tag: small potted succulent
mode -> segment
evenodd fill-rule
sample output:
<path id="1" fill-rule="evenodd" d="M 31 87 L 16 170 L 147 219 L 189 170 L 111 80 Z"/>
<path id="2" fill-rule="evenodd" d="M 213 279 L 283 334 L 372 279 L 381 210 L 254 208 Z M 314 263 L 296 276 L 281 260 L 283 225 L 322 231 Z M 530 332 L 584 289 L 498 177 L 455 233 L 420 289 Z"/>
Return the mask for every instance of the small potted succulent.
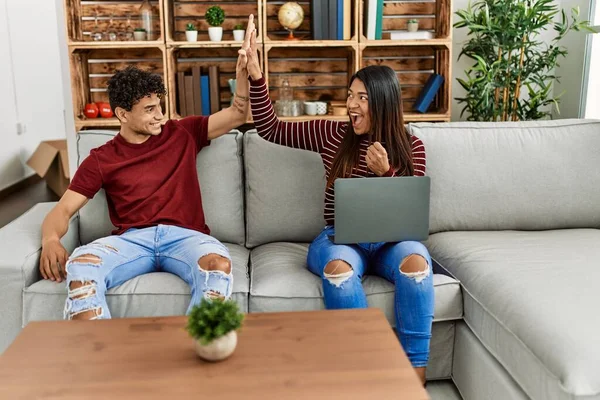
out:
<path id="1" fill-rule="evenodd" d="M 196 42 L 197 40 L 198 32 L 195 25 L 189 22 L 186 26 L 186 30 L 185 34 L 186 36 L 186 40 L 189 42 Z"/>
<path id="2" fill-rule="evenodd" d="M 225 15 L 224 11 L 221 7 L 217 6 L 211 6 L 206 12 L 205 16 L 207 23 L 211 26 L 208 28 L 210 40 L 218 42 L 222 40 L 223 29 L 221 25 L 222 25 L 225 19 Z"/>
<path id="3" fill-rule="evenodd" d="M 133 33 L 135 42 L 136 41 L 145 41 L 146 39 L 146 30 L 143 28 L 135 28 L 134 32 Z"/>
<path id="4" fill-rule="evenodd" d="M 236 24 L 233 29 L 233 36 L 235 41 L 244 41 L 245 31 L 242 25 L 240 24 Z"/>
<path id="5" fill-rule="evenodd" d="M 223 360 L 230 356 L 236 348 L 237 342 L 237 331 L 241 326 L 244 316 L 239 310 L 237 303 L 231 300 L 225 300 L 217 299 L 209 300 L 203 299 L 201 303 L 193 307 L 189 313 L 186 329 L 195 341 L 195 348 L 198 355 L 203 359 L 207 361 L 218 361 Z"/>
<path id="6" fill-rule="evenodd" d="M 416 19 L 410 19 L 407 24 L 407 28 L 408 32 L 414 32 L 418 31 L 419 23 L 420 22 Z"/>

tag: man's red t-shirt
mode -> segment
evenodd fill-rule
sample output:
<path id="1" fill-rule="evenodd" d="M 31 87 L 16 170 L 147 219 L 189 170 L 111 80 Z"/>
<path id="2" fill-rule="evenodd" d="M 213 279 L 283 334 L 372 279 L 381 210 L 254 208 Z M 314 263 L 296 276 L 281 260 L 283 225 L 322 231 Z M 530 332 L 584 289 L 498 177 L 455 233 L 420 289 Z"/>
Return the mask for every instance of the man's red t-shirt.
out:
<path id="1" fill-rule="evenodd" d="M 111 221 L 116 228 L 113 234 L 120 234 L 131 228 L 141 228 L 155 226 L 159 224 L 172 225 L 202 232 L 206 234 L 211 233 L 205 222 L 196 165 L 196 154 L 204 147 L 210 144 L 208 137 L 208 117 L 188 117 L 178 121 L 170 120 L 164 125 L 161 134 L 152 136 L 142 144 L 130 144 L 119 134 L 105 144 L 91 151 L 89 156 L 82 162 L 68 188 L 91 199 L 101 188 L 105 189 Z"/>

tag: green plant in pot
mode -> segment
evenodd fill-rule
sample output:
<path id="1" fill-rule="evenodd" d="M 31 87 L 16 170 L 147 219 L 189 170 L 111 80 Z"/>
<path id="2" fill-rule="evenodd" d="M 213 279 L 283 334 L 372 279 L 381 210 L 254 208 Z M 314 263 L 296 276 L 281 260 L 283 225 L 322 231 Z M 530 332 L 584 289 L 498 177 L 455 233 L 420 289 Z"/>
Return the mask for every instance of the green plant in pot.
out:
<path id="1" fill-rule="evenodd" d="M 186 40 L 189 42 L 196 42 L 197 40 L 198 32 L 195 25 L 192 23 L 188 23 L 186 26 L 186 33 L 185 31 L 186 36 Z"/>
<path id="2" fill-rule="evenodd" d="M 245 32 L 243 25 L 239 24 L 236 24 L 233 29 L 233 36 L 235 41 L 242 41 L 244 40 Z"/>
<path id="3" fill-rule="evenodd" d="M 225 19 L 225 15 L 224 11 L 221 7 L 217 6 L 213 6 L 208 8 L 205 15 L 205 18 L 210 27 L 208 28 L 210 40 L 213 41 L 221 41 L 222 39 L 223 28 L 221 26 Z"/>
<path id="4" fill-rule="evenodd" d="M 550 117 L 552 105 L 558 109 L 560 95 L 553 94 L 553 83 L 559 78 L 553 74 L 560 59 L 567 55 L 567 49 L 559 44 L 569 31 L 593 31 L 590 27 L 588 21 L 580 21 L 578 8 L 572 9 L 570 18 L 557 4 L 554 0 L 477 0 L 465 10 L 457 11 L 458 20 L 453 26 L 457 28 L 467 28 L 469 37 L 458 56 L 470 59 L 474 63 L 465 71 L 466 79 L 457 79 L 466 92 L 465 97 L 455 98 L 463 107 L 461 116 L 466 113 L 470 121 L 503 121 L 532 120 Z M 542 41 L 541 37 L 549 38 Z"/>
<path id="5" fill-rule="evenodd" d="M 244 316 L 239 310 L 237 303 L 231 300 L 224 300 L 218 299 L 208 300 L 204 299 L 201 303 L 191 308 L 188 318 L 186 329 L 190 335 L 195 339 L 196 351 L 199 356 L 208 361 L 219 361 L 225 359 L 231 355 L 235 349 L 237 344 L 237 331 L 241 326 Z"/>
<path id="6" fill-rule="evenodd" d="M 410 32 L 414 32 L 418 31 L 419 23 L 420 22 L 416 19 L 409 19 L 407 22 L 407 31 Z"/>
<path id="7" fill-rule="evenodd" d="M 147 37 L 146 32 L 147 31 L 143 28 L 135 28 L 133 34 L 135 42 L 136 41 L 145 41 Z"/>

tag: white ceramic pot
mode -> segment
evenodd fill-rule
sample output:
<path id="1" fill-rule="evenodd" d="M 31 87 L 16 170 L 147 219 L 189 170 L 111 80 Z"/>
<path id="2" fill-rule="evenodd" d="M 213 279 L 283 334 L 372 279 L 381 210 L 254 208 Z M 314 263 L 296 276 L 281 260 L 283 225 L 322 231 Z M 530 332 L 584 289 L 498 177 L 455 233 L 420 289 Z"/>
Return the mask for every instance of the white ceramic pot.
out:
<path id="1" fill-rule="evenodd" d="M 407 28 L 408 32 L 417 32 L 418 30 L 419 25 L 418 22 L 416 23 L 409 23 L 407 24 Z"/>
<path id="2" fill-rule="evenodd" d="M 214 340 L 207 345 L 202 345 L 197 339 L 195 342 L 196 353 L 204 360 L 214 362 L 223 360 L 229 357 L 234 351 L 237 345 L 237 331 L 232 331 L 227 334 Z"/>
<path id="3" fill-rule="evenodd" d="M 134 40 L 137 41 L 145 41 L 146 39 L 146 32 L 144 31 L 134 31 L 133 36 L 134 34 Z"/>
<path id="4" fill-rule="evenodd" d="M 308 115 L 313 116 L 317 114 L 317 104 L 313 102 L 304 102 L 305 113 Z"/>
<path id="5" fill-rule="evenodd" d="M 198 33 L 197 31 L 187 31 L 185 32 L 186 36 L 186 40 L 189 42 L 195 42 L 197 41 Z"/>
<path id="6" fill-rule="evenodd" d="M 315 102 L 316 106 L 317 114 L 319 115 L 323 115 L 327 114 L 327 103 L 318 101 L 319 102 Z"/>
<path id="7" fill-rule="evenodd" d="M 245 32 L 244 30 L 233 30 L 233 36 L 235 41 L 242 41 L 244 40 Z"/>
<path id="8" fill-rule="evenodd" d="M 222 27 L 209 27 L 208 29 L 210 40 L 210 41 L 217 42 L 222 41 L 223 29 Z"/>

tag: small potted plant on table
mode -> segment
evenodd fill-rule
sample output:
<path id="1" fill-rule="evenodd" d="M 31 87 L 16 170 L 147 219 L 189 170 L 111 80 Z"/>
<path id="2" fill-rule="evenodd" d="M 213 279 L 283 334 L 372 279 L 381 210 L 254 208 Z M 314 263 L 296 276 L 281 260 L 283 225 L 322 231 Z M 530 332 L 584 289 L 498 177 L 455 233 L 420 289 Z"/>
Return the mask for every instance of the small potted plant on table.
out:
<path id="1" fill-rule="evenodd" d="M 223 28 L 221 26 L 225 19 L 225 15 L 224 11 L 221 7 L 217 6 L 211 6 L 206 12 L 205 16 L 207 23 L 211 26 L 208 28 L 210 40 L 218 42 L 222 40 Z"/>
<path id="2" fill-rule="evenodd" d="M 212 299 L 214 300 L 204 300 L 199 304 L 193 307 L 188 317 L 188 322 L 186 328 L 187 332 L 195 339 L 195 348 L 198 355 L 203 359 L 209 361 L 218 361 L 226 359 L 232 354 L 236 347 L 237 343 L 237 331 L 241 326 L 244 316 L 239 310 L 237 303 L 231 300 Z"/>
<path id="3" fill-rule="evenodd" d="M 189 22 L 186 26 L 186 33 L 185 31 L 186 36 L 186 40 L 189 42 L 196 42 L 197 40 L 198 32 L 195 25 Z"/>

